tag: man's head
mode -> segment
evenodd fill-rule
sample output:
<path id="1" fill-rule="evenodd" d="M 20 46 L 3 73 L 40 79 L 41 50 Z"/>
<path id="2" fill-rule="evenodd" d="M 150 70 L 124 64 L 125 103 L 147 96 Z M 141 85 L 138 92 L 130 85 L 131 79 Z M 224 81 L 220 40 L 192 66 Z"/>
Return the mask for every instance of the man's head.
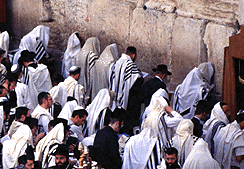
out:
<path id="1" fill-rule="evenodd" d="M 37 132 L 38 128 L 38 119 L 30 117 L 26 117 L 25 121 L 25 125 L 26 123 L 30 128 L 33 136 L 35 136 Z"/>
<path id="2" fill-rule="evenodd" d="M 5 97 L 7 94 L 7 90 L 4 86 L 0 85 L 0 97 Z"/>
<path id="3" fill-rule="evenodd" d="M 172 147 L 168 148 L 167 148 L 165 152 L 166 154 L 166 158 L 165 156 L 166 160 L 166 163 L 167 167 L 174 168 L 173 166 L 178 166 L 178 152 L 176 148 Z"/>
<path id="4" fill-rule="evenodd" d="M 84 109 L 77 109 L 79 110 L 74 110 L 72 114 L 71 120 L 73 121 L 75 125 L 79 126 L 84 124 L 86 119 L 88 115 L 87 111 Z"/>
<path id="5" fill-rule="evenodd" d="M 126 113 L 126 111 L 122 108 L 115 108 L 115 109 L 112 113 L 110 118 L 110 122 L 109 126 L 111 126 L 115 132 L 119 132 L 119 131 L 123 126 L 124 121 Z"/>
<path id="6" fill-rule="evenodd" d="M 244 129 L 244 113 L 239 113 L 241 114 L 237 114 L 236 118 L 235 118 L 237 122 L 240 126 L 241 129 Z"/>
<path id="7" fill-rule="evenodd" d="M 27 155 L 23 155 L 19 157 L 18 160 L 19 165 L 24 165 L 27 169 L 31 169 L 34 168 L 34 164 L 33 160 L 35 160 L 33 158 Z"/>
<path id="8" fill-rule="evenodd" d="M 55 159 L 57 168 L 62 169 L 64 169 L 68 166 L 69 162 L 69 150 L 67 146 L 68 145 L 62 144 L 58 145 L 58 146 L 55 153 Z"/>
<path id="9" fill-rule="evenodd" d="M 195 116 L 197 116 L 200 120 L 205 121 L 209 118 L 209 117 L 212 107 L 209 102 L 208 102 L 204 100 L 200 100 L 200 102 L 199 100 L 196 107 Z"/>
<path id="10" fill-rule="evenodd" d="M 229 106 L 225 103 L 221 101 L 220 104 L 220 106 L 223 111 L 227 117 L 231 115 Z"/>
<path id="11" fill-rule="evenodd" d="M 78 80 L 80 76 L 80 74 L 81 68 L 76 66 L 72 66 L 69 71 L 69 76 L 73 77 L 75 80 Z"/>
<path id="12" fill-rule="evenodd" d="M 20 65 L 16 64 L 14 64 L 13 66 L 12 64 L 11 70 L 12 76 L 13 76 L 18 79 L 20 79 L 22 76 L 22 70 Z"/>
<path id="13" fill-rule="evenodd" d="M 42 92 L 38 94 L 38 102 L 40 106 L 46 109 L 53 107 L 52 106 L 53 101 L 51 95 L 47 92 Z"/>
<path id="14" fill-rule="evenodd" d="M 156 76 L 160 77 L 162 80 L 168 75 L 172 75 L 172 73 L 168 71 L 167 66 L 163 64 L 159 65 L 158 64 L 157 68 L 155 68 L 151 69 L 155 72 L 156 72 Z"/>
<path id="15" fill-rule="evenodd" d="M 57 74 L 52 77 L 52 82 L 53 86 L 57 86 L 59 83 L 64 81 L 64 79 L 62 75 L 61 74 Z"/>
<path id="16" fill-rule="evenodd" d="M 30 113 L 28 108 L 24 107 L 18 107 L 16 108 L 15 117 L 16 121 L 23 122 L 24 122 L 27 116 L 29 116 L 31 115 L 27 113 L 29 112 Z"/>
<path id="17" fill-rule="evenodd" d="M 36 57 L 36 54 L 33 52 L 29 52 L 28 50 L 24 50 L 21 52 L 21 56 L 18 60 L 18 64 L 20 65 L 24 65 L 26 68 L 28 66 L 30 62 L 33 62 L 35 57 Z"/>
<path id="18" fill-rule="evenodd" d="M 137 54 L 137 51 L 135 47 L 131 46 L 130 46 L 126 49 L 125 54 L 129 55 L 132 61 L 134 62 L 136 58 Z"/>

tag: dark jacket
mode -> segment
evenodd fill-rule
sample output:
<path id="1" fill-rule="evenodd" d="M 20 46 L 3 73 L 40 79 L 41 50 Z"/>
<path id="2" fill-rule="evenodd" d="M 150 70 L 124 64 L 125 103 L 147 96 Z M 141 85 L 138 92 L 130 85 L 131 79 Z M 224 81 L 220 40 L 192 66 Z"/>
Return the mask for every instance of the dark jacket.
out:
<path id="1" fill-rule="evenodd" d="M 98 131 L 95 138 L 94 143 L 94 150 L 95 148 L 98 153 L 97 152 L 97 156 L 99 156 L 99 160 L 98 163 L 101 164 L 102 167 L 106 169 L 120 169 L 122 165 L 121 160 L 120 153 L 119 155 L 119 150 L 118 137 L 114 130 L 109 126 L 106 127 Z"/>
<path id="2" fill-rule="evenodd" d="M 155 77 L 154 78 L 148 81 L 143 85 L 142 90 L 142 100 L 143 98 L 142 102 L 145 103 L 145 107 L 147 107 L 149 104 L 152 96 L 157 90 L 161 88 L 166 90 L 166 84 L 159 79 Z"/>
<path id="3" fill-rule="evenodd" d="M 193 134 L 194 135 L 200 138 L 201 138 L 203 131 L 202 132 L 203 126 L 200 122 L 199 119 L 198 119 L 195 117 L 194 117 L 190 120 L 192 121 L 194 125 Z"/>

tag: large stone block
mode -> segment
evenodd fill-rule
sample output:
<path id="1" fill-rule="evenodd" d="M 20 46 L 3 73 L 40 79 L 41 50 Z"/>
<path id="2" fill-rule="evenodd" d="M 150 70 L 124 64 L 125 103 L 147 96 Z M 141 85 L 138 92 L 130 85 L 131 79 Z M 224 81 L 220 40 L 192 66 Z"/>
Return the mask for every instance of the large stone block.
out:
<path id="1" fill-rule="evenodd" d="M 186 76 L 194 67 L 198 66 L 201 62 L 206 60 L 206 50 L 203 44 L 203 37 L 206 24 L 205 21 L 188 18 L 181 17 L 177 17 L 176 21 L 175 22 L 172 34 L 172 70 L 173 68 L 172 82 L 178 84 L 182 83 L 182 82 Z"/>
<path id="2" fill-rule="evenodd" d="M 215 69 L 215 73 L 213 81 L 216 86 L 215 90 L 216 94 L 220 97 L 222 92 L 223 71 L 224 59 L 224 48 L 228 46 L 229 46 L 229 37 L 235 34 L 236 34 L 237 30 L 232 27 L 225 26 L 213 23 L 212 23 L 207 24 L 207 25 L 204 37 L 204 42 L 206 45 L 208 53 L 208 61 L 212 63 L 213 64 Z"/>

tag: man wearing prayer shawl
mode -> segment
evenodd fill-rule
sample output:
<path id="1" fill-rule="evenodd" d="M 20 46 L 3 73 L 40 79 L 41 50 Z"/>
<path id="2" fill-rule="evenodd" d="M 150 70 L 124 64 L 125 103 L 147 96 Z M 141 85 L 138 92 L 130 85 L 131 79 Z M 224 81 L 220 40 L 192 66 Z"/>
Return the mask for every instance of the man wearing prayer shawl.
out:
<path id="1" fill-rule="evenodd" d="M 60 86 L 65 87 L 67 91 L 67 96 L 69 96 L 74 97 L 77 101 L 79 106 L 85 107 L 84 100 L 84 87 L 82 85 L 78 84 L 78 80 L 80 76 L 80 70 L 82 69 L 76 66 L 72 66 L 69 71 L 69 76 L 68 78 L 63 81 L 65 82 L 61 82 L 57 85 Z"/>
<path id="2" fill-rule="evenodd" d="M 214 153 L 213 157 L 218 161 L 222 169 L 230 169 L 231 167 L 240 168 L 240 164 L 243 159 L 244 155 L 244 134 L 242 130 L 244 129 L 244 115 L 242 112 L 241 114 L 237 114 L 236 119 L 235 121 L 231 123 L 224 127 L 220 128 L 220 129 L 215 135 L 213 139 L 214 143 Z"/>
<path id="3" fill-rule="evenodd" d="M 172 138 L 172 146 L 176 148 L 178 150 L 179 154 L 179 162 L 181 166 L 183 166 L 185 161 L 190 153 L 194 145 L 198 138 L 197 137 L 193 135 L 193 128 L 194 126 L 191 120 L 187 119 L 183 119 L 179 124 L 177 128 L 176 133 L 177 135 Z"/>
<path id="4" fill-rule="evenodd" d="M 74 61 L 75 57 L 80 51 L 83 45 L 83 40 L 80 36 L 78 32 L 74 32 L 69 38 L 68 41 L 67 48 L 64 54 L 62 62 L 62 69 L 61 73 L 62 75 L 65 79 L 68 78 L 69 74 L 69 71 L 72 66 L 74 66 Z"/>
<path id="5" fill-rule="evenodd" d="M 214 107 L 211 112 L 210 119 L 209 119 L 204 123 L 203 128 L 203 133 L 202 137 L 208 144 L 210 152 L 213 153 L 213 138 L 215 134 L 220 127 L 223 127 L 229 124 L 228 116 L 230 115 L 229 106 L 222 102 L 218 102 Z"/>
<path id="6" fill-rule="evenodd" d="M 53 118 L 49 112 L 48 109 L 51 108 L 52 104 L 53 103 L 52 98 L 49 93 L 45 92 L 41 92 L 38 96 L 38 100 L 39 104 L 38 105 L 34 110 L 31 115 L 34 118 L 38 119 L 38 125 L 41 125 L 40 132 L 48 132 L 48 125 L 49 121 L 53 120 Z"/>
<path id="7" fill-rule="evenodd" d="M 78 106 L 77 101 L 76 99 L 72 100 L 71 100 L 66 103 L 58 116 L 58 118 L 62 118 L 68 120 L 71 118 L 72 114 L 72 113 L 75 109 L 76 107 L 80 107 L 82 106 Z"/>
<path id="8" fill-rule="evenodd" d="M 210 86 L 212 75 L 213 77 L 214 71 L 214 70 L 210 62 L 204 62 L 206 63 L 202 63 L 197 67 L 196 67 L 192 70 L 191 70 L 183 81 L 182 84 L 178 85 L 175 90 L 173 102 L 173 109 L 178 112 L 180 113 L 186 109 L 190 107 L 190 111 L 191 112 L 186 115 L 184 115 L 184 118 L 191 119 L 194 115 L 195 109 L 194 105 L 200 100 L 205 100 L 213 86 L 213 85 Z"/>
<path id="9" fill-rule="evenodd" d="M 92 84 L 91 91 L 91 102 L 95 98 L 98 92 L 102 89 L 107 88 L 109 87 L 108 80 L 109 72 L 109 68 L 111 64 L 118 60 L 119 56 L 118 55 L 117 45 L 114 43 L 105 48 L 103 52 L 101 53 L 100 57 L 96 60 L 96 64 L 94 66 L 91 70 L 91 86 Z"/>
<path id="10" fill-rule="evenodd" d="M 0 48 L 4 50 L 5 52 L 3 58 L 7 58 L 8 57 L 7 54 L 8 56 L 9 46 L 9 35 L 7 31 L 3 31 L 5 32 L 0 33 Z"/>
<path id="11" fill-rule="evenodd" d="M 183 169 L 220 169 L 220 166 L 217 161 L 213 158 L 212 157 L 210 152 L 208 148 L 208 145 L 201 137 L 195 144 L 192 149 L 192 150 L 188 156 L 184 164 Z"/>
<path id="12" fill-rule="evenodd" d="M 19 157 L 24 154 L 27 147 L 29 145 L 33 146 L 33 142 L 31 130 L 30 130 L 29 126 L 25 125 L 21 125 L 13 135 L 11 139 L 12 140 L 8 140 L 3 143 L 3 147 L 2 151 L 3 157 L 3 169 L 7 169 L 16 167 L 17 165 L 18 167 L 18 157 Z"/>
<path id="13" fill-rule="evenodd" d="M 35 160 L 36 161 L 41 161 L 42 163 L 42 168 L 46 168 L 48 167 L 55 166 L 55 156 L 53 156 L 54 153 L 59 144 L 63 144 L 66 139 L 69 133 L 69 128 L 67 125 L 67 121 L 60 121 L 61 119 L 60 120 L 56 120 L 56 124 L 57 123 L 53 129 L 43 138 L 39 141 L 36 147 Z"/>
<path id="14" fill-rule="evenodd" d="M 1 102 L 0 107 L 0 132 L 2 136 L 4 136 L 6 131 L 5 126 L 4 124 L 7 119 L 8 113 L 10 112 L 7 112 L 6 108 L 5 103 L 9 101 L 8 100 L 6 96 L 7 96 L 7 90 L 4 86 L 0 85 L 0 104 Z M 0 77 L 1 81 L 2 79 L 2 77 Z"/>
<path id="15" fill-rule="evenodd" d="M 96 37 L 92 37 L 87 39 L 84 45 L 77 55 L 75 55 L 74 62 L 74 66 L 76 66 L 81 67 L 80 74 L 81 75 L 79 78 L 78 83 L 82 85 L 84 88 L 85 98 L 84 98 L 86 106 L 89 101 L 91 93 L 91 79 L 93 75 L 92 72 L 92 70 L 95 64 L 95 61 L 99 58 L 100 52 L 100 42 L 98 38 Z"/>
<path id="16" fill-rule="evenodd" d="M 84 130 L 86 131 L 85 136 L 89 136 L 96 133 L 97 131 L 98 130 L 103 128 L 103 127 L 108 125 L 111 114 L 111 109 L 114 102 L 114 98 L 115 96 L 114 92 L 108 89 L 101 89 L 95 98 L 92 102 L 86 109 L 88 113 L 87 122 L 87 128 Z"/>
<path id="17" fill-rule="evenodd" d="M 46 58 L 48 58 L 48 55 L 46 51 L 45 50 L 47 49 L 49 38 L 49 27 L 48 27 L 40 25 L 36 27 L 30 32 L 22 38 L 19 47 L 19 51 L 14 55 L 13 64 L 17 64 L 18 62 L 18 60 L 21 56 L 21 52 L 25 50 L 36 53 L 35 60 L 40 61 L 41 61 Z"/>
<path id="18" fill-rule="evenodd" d="M 48 67 L 43 64 L 38 64 L 33 62 L 35 61 L 33 60 L 36 55 L 35 53 L 25 50 L 21 52 L 21 56 L 18 61 L 19 63 L 19 65 L 23 65 L 25 67 L 22 79 L 22 82 L 27 85 L 28 85 L 30 93 L 31 93 L 31 99 L 33 103 L 33 105 L 35 108 L 38 104 L 38 102 L 37 97 L 40 92 L 48 92 L 52 87 L 52 83 L 51 81 L 49 72 L 47 68 Z"/>
<path id="19" fill-rule="evenodd" d="M 33 105 L 31 97 L 28 86 L 26 84 L 22 83 L 19 82 L 22 76 L 22 73 L 21 66 L 16 64 L 11 67 L 11 72 L 14 77 L 18 79 L 16 86 L 14 90 L 16 94 L 17 100 L 17 107 L 27 107 L 30 111 L 32 113 L 35 107 Z"/>

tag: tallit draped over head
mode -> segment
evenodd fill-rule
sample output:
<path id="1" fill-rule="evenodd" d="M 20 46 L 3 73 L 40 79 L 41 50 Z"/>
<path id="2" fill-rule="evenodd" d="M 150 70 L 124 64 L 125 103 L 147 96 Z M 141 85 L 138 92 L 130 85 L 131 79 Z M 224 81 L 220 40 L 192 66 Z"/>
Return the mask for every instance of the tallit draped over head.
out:
<path id="1" fill-rule="evenodd" d="M 65 87 L 61 86 L 54 86 L 49 92 L 54 102 L 56 102 L 60 103 L 60 104 L 63 108 L 64 106 L 67 101 L 67 91 Z"/>
<path id="2" fill-rule="evenodd" d="M 195 144 L 192 149 L 191 153 L 188 156 L 184 164 L 183 169 L 194 169 L 192 168 L 199 169 L 220 169 L 220 167 L 218 163 L 215 159 L 213 159 L 210 152 L 208 148 L 208 145 L 201 137 Z"/>
<path id="3" fill-rule="evenodd" d="M 172 138 L 172 146 L 176 148 L 178 150 L 179 156 L 179 163 L 180 163 L 182 167 L 184 163 L 188 156 L 191 151 L 195 141 L 194 137 L 191 135 L 193 135 L 193 131 L 194 125 L 192 121 L 188 119 L 183 119 L 179 124 L 177 128 L 176 133 L 177 135 Z"/>
<path id="4" fill-rule="evenodd" d="M 92 75 L 90 75 L 90 72 L 93 67 L 95 63 L 95 60 L 99 58 L 100 52 L 100 42 L 97 37 L 92 37 L 87 39 L 84 45 L 80 51 L 76 56 L 75 54 L 74 62 L 74 66 L 82 67 L 81 68 L 80 77 L 78 81 L 84 88 L 85 90 L 85 98 L 86 100 L 90 98 L 90 77 L 91 79 Z"/>
<path id="5" fill-rule="evenodd" d="M 33 146 L 33 142 L 32 133 L 30 129 L 27 125 L 21 125 L 17 130 L 12 136 L 11 140 L 8 140 L 3 143 L 3 151 L 2 149 L 3 157 L 3 168 L 6 169 L 13 168 L 17 166 L 18 164 L 18 157 L 19 157 L 24 154 L 28 144 L 32 146 Z"/>
<path id="6" fill-rule="evenodd" d="M 22 38 L 19 46 L 19 50 L 15 55 L 13 60 L 13 64 L 18 64 L 18 59 L 20 58 L 22 50 L 27 50 L 31 52 L 35 52 L 36 53 L 38 49 L 38 44 L 41 42 L 45 50 L 46 49 L 47 49 L 49 38 L 49 27 L 43 26 L 44 25 L 40 25 L 36 27 L 30 32 Z"/>
<path id="7" fill-rule="evenodd" d="M 211 112 L 210 119 L 209 119 L 204 123 L 203 128 L 203 137 L 205 141 L 209 144 L 209 150 L 211 147 L 211 139 L 213 127 L 216 122 L 219 121 L 223 122 L 225 125 L 229 124 L 229 121 L 227 117 L 222 109 L 220 105 L 220 102 L 218 102 L 214 107 Z"/>
<path id="8" fill-rule="evenodd" d="M 74 64 L 74 60 L 76 55 L 80 52 L 81 48 L 81 43 L 79 39 L 76 34 L 79 32 L 75 32 L 72 34 L 71 35 L 68 40 L 67 48 L 64 54 L 62 62 L 62 73 L 61 73 L 64 78 L 66 79 L 69 75 L 69 70 Z"/>
<path id="9" fill-rule="evenodd" d="M 0 33 L 0 48 L 4 50 L 5 50 L 4 58 L 7 58 L 8 53 L 9 49 L 9 35 L 7 31 L 3 31 L 5 32 Z"/>
<path id="10" fill-rule="evenodd" d="M 70 119 L 75 108 L 76 107 L 78 106 L 77 101 L 75 100 L 71 101 L 70 101 L 65 104 L 63 108 L 58 117 L 58 118 L 62 118 L 68 120 Z"/>
<path id="11" fill-rule="evenodd" d="M 96 133 L 96 130 L 100 129 L 103 127 L 104 123 L 105 116 L 106 114 L 106 110 L 111 108 L 114 98 L 115 95 L 114 92 L 113 92 L 108 89 L 101 89 L 97 95 L 89 106 L 87 106 L 86 111 L 88 112 L 87 123 L 87 128 L 88 136 L 92 135 L 92 134 Z M 97 121 L 100 121 L 98 129 L 95 128 Z M 101 114 L 102 112 L 102 116 Z"/>
<path id="12" fill-rule="evenodd" d="M 118 54 L 117 45 L 114 43 L 105 48 L 103 52 L 102 52 L 100 56 L 96 61 L 96 63 L 91 71 L 92 76 L 91 77 L 92 90 L 91 93 L 91 101 L 95 98 L 97 94 L 101 89 L 108 88 L 109 86 L 108 82 L 109 74 L 109 69 L 110 65 L 116 61 L 119 57 Z"/>
<path id="13" fill-rule="evenodd" d="M 184 116 L 184 118 L 186 118 L 190 119 L 194 116 L 195 108 L 193 105 L 195 105 L 197 101 L 202 100 L 204 100 L 212 87 L 209 82 L 214 73 L 213 68 L 210 62 L 207 62 L 200 65 L 199 64 L 199 68 L 195 68 L 189 72 L 185 79 L 183 80 L 182 84 L 178 85 L 175 90 L 173 102 L 173 109 L 177 111 L 177 112 L 181 112 L 186 109 L 190 107 L 190 113 Z"/>
<path id="14" fill-rule="evenodd" d="M 64 127 L 63 123 L 59 123 L 43 138 L 39 141 L 36 147 L 35 161 L 40 161 L 42 162 L 42 166 L 44 166 L 47 158 L 48 158 L 49 150 L 50 150 L 50 146 L 56 143 L 61 145 L 64 139 Z"/>

